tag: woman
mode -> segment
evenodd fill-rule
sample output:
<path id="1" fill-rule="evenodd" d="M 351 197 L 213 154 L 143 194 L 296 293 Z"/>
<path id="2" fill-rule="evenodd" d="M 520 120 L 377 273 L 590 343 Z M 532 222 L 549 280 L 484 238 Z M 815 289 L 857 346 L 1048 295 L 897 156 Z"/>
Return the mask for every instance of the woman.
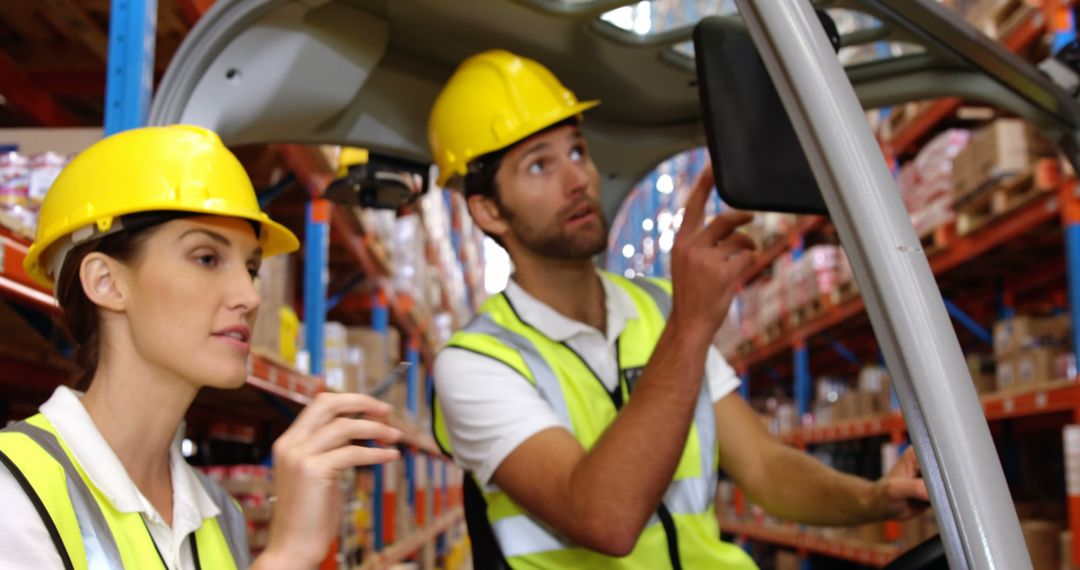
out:
<path id="1" fill-rule="evenodd" d="M 195 473 L 181 457 L 177 443 L 182 419 L 201 387 L 238 388 L 245 383 L 251 329 L 260 300 L 253 283 L 262 257 L 296 250 L 297 237 L 260 211 L 253 188 L 242 166 L 215 134 L 196 126 L 138 128 L 108 137 L 84 151 L 61 173 L 42 205 L 36 239 L 25 260 L 26 272 L 45 285 L 53 285 L 70 333 L 78 344 L 77 358 L 85 395 L 61 386 L 35 416 L 0 432 L 0 494 L 4 515 L 0 520 L 0 568 L 227 568 L 248 566 L 245 525 L 238 507 L 214 484 Z M 275 502 L 268 547 L 250 566 L 260 568 L 312 568 L 324 557 L 339 526 L 342 501 L 338 475 L 347 468 L 396 460 L 398 451 L 352 444 L 358 440 L 396 443 L 401 433 L 381 423 L 391 408 L 362 394 L 324 394 L 316 398 L 273 445 Z"/>

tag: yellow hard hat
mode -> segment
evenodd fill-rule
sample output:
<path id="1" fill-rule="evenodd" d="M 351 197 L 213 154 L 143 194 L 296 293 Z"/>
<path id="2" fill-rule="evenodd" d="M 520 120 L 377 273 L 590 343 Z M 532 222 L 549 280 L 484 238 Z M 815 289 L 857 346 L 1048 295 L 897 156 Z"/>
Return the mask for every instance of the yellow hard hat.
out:
<path id="1" fill-rule="evenodd" d="M 261 224 L 260 243 L 265 257 L 296 250 L 300 243 L 289 229 L 273 221 L 261 211 L 250 179 L 238 160 L 215 133 L 197 126 L 176 125 L 132 129 L 115 134 L 95 143 L 74 158 L 61 173 L 47 193 L 40 210 L 35 240 L 24 259 L 24 270 L 41 285 L 51 286 L 68 250 L 75 245 L 122 229 L 121 216 L 143 212 L 176 211 L 241 218 Z"/>
<path id="2" fill-rule="evenodd" d="M 431 151 L 439 171 L 438 184 L 443 187 L 452 177 L 465 175 L 468 163 L 482 155 L 505 148 L 535 133 L 598 105 L 599 101 L 580 102 L 547 68 L 535 61 L 503 50 L 490 50 L 472 56 L 461 63 L 437 98 L 430 115 L 428 128 Z"/>

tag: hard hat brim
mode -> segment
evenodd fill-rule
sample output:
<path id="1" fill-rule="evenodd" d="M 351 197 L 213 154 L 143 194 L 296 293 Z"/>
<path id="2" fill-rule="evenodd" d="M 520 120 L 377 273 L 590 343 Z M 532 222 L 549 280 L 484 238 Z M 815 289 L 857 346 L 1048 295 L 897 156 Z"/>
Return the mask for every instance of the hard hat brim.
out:
<path id="1" fill-rule="evenodd" d="M 470 162 L 481 156 L 493 152 L 512 147 L 545 129 L 574 116 L 580 116 L 586 111 L 599 105 L 601 100 L 591 100 L 578 103 L 542 119 L 523 136 L 509 143 L 494 148 L 478 149 L 475 156 L 470 158 Z M 467 168 L 463 165 L 460 169 L 444 172 L 440 171 L 436 183 L 439 187 L 445 187 L 453 178 L 465 175 Z"/>
<path id="2" fill-rule="evenodd" d="M 194 208 L 181 208 L 179 210 L 209 216 L 231 217 L 253 221 L 260 225 L 260 235 L 259 242 L 263 259 L 276 255 L 290 253 L 299 249 L 299 240 L 291 230 L 269 218 L 265 213 L 261 213 L 257 216 L 237 215 L 227 215 L 217 211 Z M 53 282 L 48 275 L 41 258 L 45 251 L 57 241 L 52 240 L 47 243 L 35 242 L 31 245 L 23 262 L 23 269 L 33 281 L 47 289 L 53 289 Z M 171 210 L 178 210 L 174 206 Z"/>

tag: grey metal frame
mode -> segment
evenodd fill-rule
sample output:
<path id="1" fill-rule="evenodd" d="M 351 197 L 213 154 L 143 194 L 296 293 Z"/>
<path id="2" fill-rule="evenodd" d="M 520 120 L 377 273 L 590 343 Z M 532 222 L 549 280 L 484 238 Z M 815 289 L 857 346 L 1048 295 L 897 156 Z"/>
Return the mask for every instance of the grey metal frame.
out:
<path id="1" fill-rule="evenodd" d="M 793 123 L 853 266 L 874 330 L 881 344 L 934 505 L 951 568 L 1020 570 L 1031 567 L 1016 514 L 980 404 L 931 269 L 848 78 L 835 56 L 809 1 L 737 0 L 741 13 Z"/>

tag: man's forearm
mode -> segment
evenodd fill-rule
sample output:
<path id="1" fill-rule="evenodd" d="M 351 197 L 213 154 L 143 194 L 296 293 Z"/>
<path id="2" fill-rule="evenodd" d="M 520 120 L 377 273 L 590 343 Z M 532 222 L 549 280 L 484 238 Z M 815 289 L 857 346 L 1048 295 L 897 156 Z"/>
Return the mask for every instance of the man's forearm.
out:
<path id="1" fill-rule="evenodd" d="M 834 470 L 808 454 L 777 442 L 775 447 L 769 451 L 768 470 L 770 475 L 765 483 L 747 482 L 744 488 L 750 499 L 774 515 L 801 523 L 815 525 L 852 525 L 880 520 L 884 515 L 878 508 L 875 498 L 875 482 Z"/>

